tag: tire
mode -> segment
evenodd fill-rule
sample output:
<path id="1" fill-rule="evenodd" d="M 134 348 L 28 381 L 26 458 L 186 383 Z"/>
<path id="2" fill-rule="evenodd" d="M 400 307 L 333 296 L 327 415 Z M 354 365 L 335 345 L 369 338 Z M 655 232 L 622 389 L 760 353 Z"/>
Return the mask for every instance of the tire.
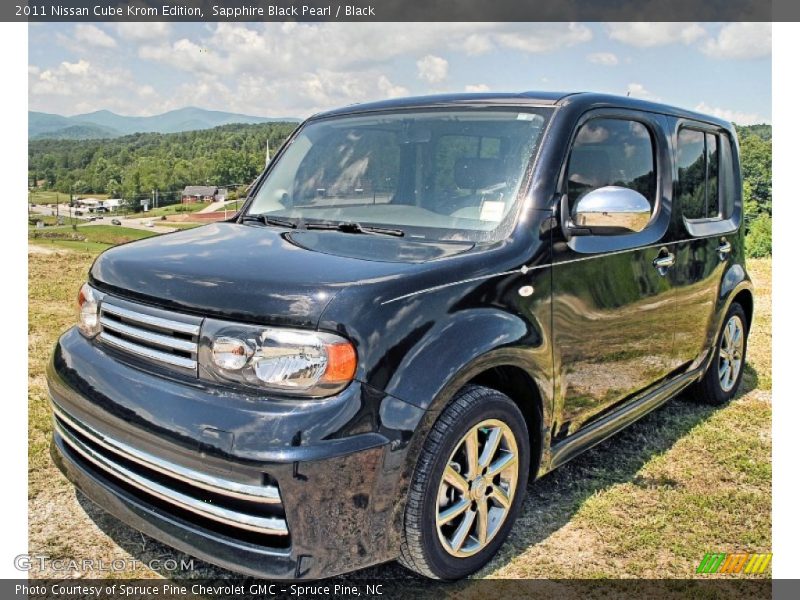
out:
<path id="1" fill-rule="evenodd" d="M 487 387 L 468 385 L 460 391 L 435 422 L 424 444 L 410 485 L 404 517 L 400 561 L 405 567 L 429 578 L 451 580 L 462 578 L 482 568 L 504 543 L 521 507 L 528 479 L 530 460 L 529 437 L 525 419 L 520 410 L 508 396 Z M 440 527 L 436 518 L 447 519 L 447 508 L 465 510 Z M 469 464 L 469 453 L 479 475 L 473 477 Z M 487 471 L 486 466 L 496 471 L 494 477 Z M 468 449 L 474 446 L 478 450 L 470 453 Z M 497 448 L 493 454 L 486 446 Z"/>
<path id="2" fill-rule="evenodd" d="M 735 395 L 741 383 L 743 375 L 747 350 L 748 324 L 746 313 L 740 304 L 734 302 L 730 307 L 726 315 L 717 341 L 712 360 L 704 376 L 690 388 L 691 395 L 696 401 L 715 406 L 720 406 L 730 401 Z M 723 378 L 724 366 L 731 363 L 726 359 L 728 340 L 728 330 L 729 326 L 739 331 L 741 338 L 741 343 L 735 355 L 739 365 L 734 374 L 729 372 L 727 376 Z"/>

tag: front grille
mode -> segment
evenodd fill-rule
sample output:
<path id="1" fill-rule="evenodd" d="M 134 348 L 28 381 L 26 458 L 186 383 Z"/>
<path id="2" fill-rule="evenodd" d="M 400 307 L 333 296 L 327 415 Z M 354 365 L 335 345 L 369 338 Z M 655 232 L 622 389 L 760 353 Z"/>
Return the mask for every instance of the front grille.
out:
<path id="1" fill-rule="evenodd" d="M 72 459 L 117 486 L 150 504 L 163 508 L 201 527 L 223 533 L 227 536 L 276 547 L 288 547 L 289 535 L 278 486 L 266 482 L 271 478 L 263 475 L 264 485 L 246 484 L 220 478 L 172 463 L 111 438 L 72 418 L 53 403 L 54 429 L 72 455 Z"/>
<path id="2" fill-rule="evenodd" d="M 135 303 L 106 295 L 101 302 L 100 311 L 101 332 L 98 339 L 117 350 L 141 360 L 170 367 L 192 374 L 197 374 L 197 355 L 201 318 L 167 311 Z"/>

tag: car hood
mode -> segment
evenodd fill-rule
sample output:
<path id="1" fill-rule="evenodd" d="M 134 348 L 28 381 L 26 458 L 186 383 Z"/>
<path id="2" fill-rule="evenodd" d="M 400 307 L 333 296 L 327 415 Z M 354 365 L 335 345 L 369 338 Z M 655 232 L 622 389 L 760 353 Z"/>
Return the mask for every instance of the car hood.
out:
<path id="1" fill-rule="evenodd" d="M 90 283 L 108 292 L 168 308 L 205 315 L 259 323 L 315 327 L 322 312 L 338 291 L 347 286 L 395 280 L 422 269 L 425 263 L 447 258 L 471 250 L 471 243 L 433 243 L 363 234 L 350 234 L 333 231 L 286 231 L 279 228 L 223 222 L 125 244 L 108 250 L 98 257 L 90 272 Z"/>

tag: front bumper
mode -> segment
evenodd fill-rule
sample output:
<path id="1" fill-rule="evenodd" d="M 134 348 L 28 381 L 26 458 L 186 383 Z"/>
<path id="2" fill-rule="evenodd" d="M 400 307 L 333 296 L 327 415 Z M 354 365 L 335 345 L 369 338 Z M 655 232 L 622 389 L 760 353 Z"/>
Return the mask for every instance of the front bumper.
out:
<path id="1" fill-rule="evenodd" d="M 155 374 L 119 359 L 73 330 L 61 336 L 46 374 L 54 410 L 53 459 L 64 474 L 90 499 L 131 526 L 175 548 L 234 571 L 269 578 L 322 578 L 394 559 L 398 553 L 399 530 L 406 482 L 407 442 L 424 411 L 356 383 L 335 397 L 316 401 L 269 400 Z"/>

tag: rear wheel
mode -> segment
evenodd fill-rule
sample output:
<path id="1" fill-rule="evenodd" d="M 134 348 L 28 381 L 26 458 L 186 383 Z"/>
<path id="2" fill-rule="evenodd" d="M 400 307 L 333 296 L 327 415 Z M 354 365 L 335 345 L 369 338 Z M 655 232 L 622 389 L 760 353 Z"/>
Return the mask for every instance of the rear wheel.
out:
<path id="1" fill-rule="evenodd" d="M 746 313 L 740 304 L 734 302 L 727 312 L 716 346 L 712 362 L 703 378 L 692 386 L 693 396 L 699 401 L 713 405 L 721 405 L 732 399 L 738 390 L 743 376 L 747 346 L 748 323 Z"/>
<path id="2" fill-rule="evenodd" d="M 470 574 L 485 565 L 504 542 L 519 511 L 527 483 L 529 466 L 528 433 L 524 417 L 517 406 L 505 395 L 495 390 L 479 386 L 468 386 L 459 393 L 438 419 L 424 445 L 411 485 L 406 509 L 400 562 L 405 566 L 425 576 L 441 579 L 457 579 Z"/>

